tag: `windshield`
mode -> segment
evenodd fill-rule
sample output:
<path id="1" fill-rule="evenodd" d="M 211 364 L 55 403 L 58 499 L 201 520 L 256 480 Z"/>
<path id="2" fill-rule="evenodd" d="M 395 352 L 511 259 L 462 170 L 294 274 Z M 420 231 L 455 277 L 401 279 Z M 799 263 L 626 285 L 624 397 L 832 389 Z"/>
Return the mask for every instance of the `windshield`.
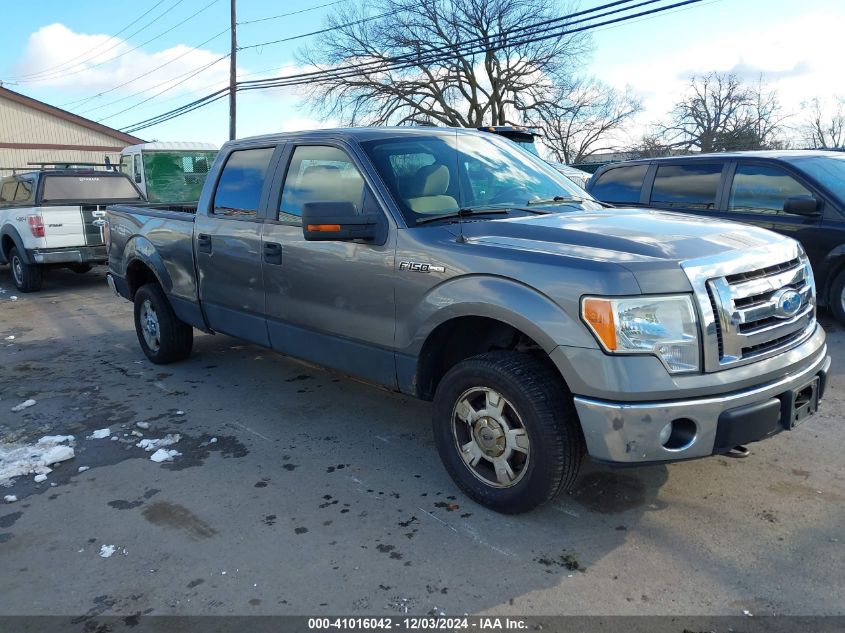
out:
<path id="1" fill-rule="evenodd" d="M 790 158 L 789 162 L 809 175 L 830 190 L 837 193 L 845 191 L 845 153 L 841 156 L 814 156 Z"/>
<path id="2" fill-rule="evenodd" d="M 85 203 L 93 203 L 111 201 L 138 200 L 142 199 L 139 192 L 125 175 L 92 175 L 45 175 L 42 193 L 42 202 L 48 202 L 61 201 Z"/>
<path id="3" fill-rule="evenodd" d="M 491 135 L 460 133 L 454 135 L 404 136 L 362 142 L 363 147 L 393 195 L 409 226 L 414 226 L 418 220 L 456 213 L 459 209 L 476 208 L 523 208 L 529 205 L 534 209 L 562 210 L 554 198 L 579 198 L 588 200 L 585 204 L 587 208 L 601 208 L 570 181 L 538 158 L 514 146 L 511 141 Z"/>

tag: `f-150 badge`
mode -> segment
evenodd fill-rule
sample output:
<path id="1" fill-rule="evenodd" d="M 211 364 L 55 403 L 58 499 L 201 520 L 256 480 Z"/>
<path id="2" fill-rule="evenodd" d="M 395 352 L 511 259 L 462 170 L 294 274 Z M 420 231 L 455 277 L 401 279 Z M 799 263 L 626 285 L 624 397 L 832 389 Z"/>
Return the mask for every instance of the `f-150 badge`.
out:
<path id="1" fill-rule="evenodd" d="M 426 263 L 422 263 L 406 261 L 402 261 L 399 265 L 399 270 L 406 270 L 423 273 L 438 272 L 442 273 L 445 272 L 445 267 L 441 266 L 433 266 Z"/>

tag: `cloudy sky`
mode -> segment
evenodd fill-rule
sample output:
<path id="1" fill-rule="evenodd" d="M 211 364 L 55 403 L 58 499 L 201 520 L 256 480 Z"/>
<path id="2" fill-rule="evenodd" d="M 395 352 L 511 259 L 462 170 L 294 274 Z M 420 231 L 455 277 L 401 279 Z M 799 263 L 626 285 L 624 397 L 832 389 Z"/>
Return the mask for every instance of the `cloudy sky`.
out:
<path id="1" fill-rule="evenodd" d="M 0 79 L 9 88 L 117 128 L 121 128 L 179 106 L 227 84 L 229 0 L 141 0 L 136 3 L 103 2 L 99 0 L 48 0 L 35 11 L 25 2 L 4 5 L 4 36 L 0 42 Z M 824 98 L 845 94 L 845 66 L 842 61 L 841 36 L 845 28 L 845 2 L 839 0 L 706 0 L 685 8 L 593 31 L 594 50 L 586 70 L 619 88 L 629 85 L 643 98 L 645 110 L 631 133 L 637 135 L 651 122 L 663 116 L 678 97 L 691 73 L 713 70 L 732 71 L 754 80 L 763 72 L 796 122 L 801 117 L 801 103 L 814 95 Z M 300 35 L 321 28 L 330 6 L 309 10 L 332 0 L 291 0 L 284 2 L 238 0 L 238 21 L 254 20 L 306 8 L 299 14 L 239 26 L 239 45 L 244 46 Z M 238 136 L 316 127 L 320 125 L 293 91 L 239 93 Z M 225 142 L 228 132 L 228 104 L 224 99 L 201 110 L 137 133 L 144 139 Z M 242 80 L 292 71 L 296 49 L 309 39 L 305 38 L 240 51 L 237 70 Z M 580 8 L 596 7 L 607 0 L 580 0 Z"/>

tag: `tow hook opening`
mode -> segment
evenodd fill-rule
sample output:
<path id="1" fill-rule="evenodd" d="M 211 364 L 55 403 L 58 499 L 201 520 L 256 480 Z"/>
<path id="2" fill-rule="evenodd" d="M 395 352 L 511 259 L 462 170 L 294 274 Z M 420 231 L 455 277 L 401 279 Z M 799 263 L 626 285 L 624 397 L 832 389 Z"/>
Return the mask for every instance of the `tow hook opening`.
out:
<path id="1" fill-rule="evenodd" d="M 662 446 L 666 449 L 672 451 L 678 451 L 687 449 L 694 443 L 697 433 L 697 426 L 695 422 L 687 418 L 680 418 L 672 421 L 665 425 L 661 431 L 659 438 Z"/>

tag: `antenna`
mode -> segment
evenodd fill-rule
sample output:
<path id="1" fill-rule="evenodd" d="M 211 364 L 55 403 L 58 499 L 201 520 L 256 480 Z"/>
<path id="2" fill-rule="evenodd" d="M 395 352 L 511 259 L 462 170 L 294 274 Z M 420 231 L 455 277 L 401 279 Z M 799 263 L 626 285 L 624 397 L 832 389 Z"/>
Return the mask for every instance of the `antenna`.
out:
<path id="1" fill-rule="evenodd" d="M 466 239 L 463 233 L 463 216 L 460 211 L 462 204 L 463 197 L 461 194 L 461 179 L 458 177 L 458 207 L 459 205 L 458 219 L 459 235 L 456 241 L 459 243 L 465 243 Z M 460 161 L 458 147 L 459 136 L 458 132 L 458 128 L 454 128 L 455 136 L 455 145 L 454 143 L 456 168 L 455 173 L 460 175 Z"/>

